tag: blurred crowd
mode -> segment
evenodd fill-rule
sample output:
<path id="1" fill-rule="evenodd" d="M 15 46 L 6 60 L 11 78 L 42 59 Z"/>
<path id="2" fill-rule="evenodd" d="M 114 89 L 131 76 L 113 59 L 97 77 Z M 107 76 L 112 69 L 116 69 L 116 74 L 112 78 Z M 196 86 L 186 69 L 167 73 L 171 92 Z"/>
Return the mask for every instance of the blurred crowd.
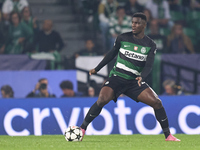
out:
<path id="1" fill-rule="evenodd" d="M 79 28 L 85 30 L 89 36 L 85 38 L 85 44 L 84 48 L 80 49 L 73 53 L 73 56 L 69 57 L 67 61 L 68 67 L 63 67 L 66 69 L 75 69 L 75 59 L 81 56 L 93 56 L 104 55 L 107 51 L 111 49 L 117 36 L 122 33 L 131 31 L 132 15 L 136 12 L 143 12 L 147 17 L 146 35 L 153 39 L 157 45 L 158 53 L 163 54 L 188 54 L 199 53 L 200 39 L 199 32 L 200 34 L 200 0 L 76 0 L 72 1 L 76 7 L 75 14 L 80 15 L 85 26 L 85 28 Z M 0 3 L 0 54 L 26 54 L 41 53 L 39 52 L 48 53 L 60 52 L 63 50 L 64 44 L 63 40 L 58 32 L 53 27 L 54 25 L 52 20 L 47 19 L 40 22 L 37 20 L 37 16 L 33 16 L 28 0 L 1 0 Z M 59 85 L 63 93 L 62 97 L 87 96 L 94 96 L 98 93 L 94 86 L 87 86 L 87 91 L 83 94 L 73 92 L 73 85 L 68 81 L 64 81 Z M 27 97 L 55 97 L 55 95 L 47 92 L 48 80 L 44 78 L 38 81 L 34 90 L 27 94 Z M 166 95 L 180 95 L 181 88 L 176 85 L 175 81 L 164 81 L 163 86 Z M 1 88 L 2 97 L 14 97 L 14 93 L 12 89 L 9 85 L 6 85 Z"/>
<path id="2" fill-rule="evenodd" d="M 39 52 L 48 52 L 61 51 L 64 45 L 63 41 L 59 33 L 54 30 L 53 29 L 53 24 L 52 20 L 43 20 L 41 29 L 40 27 L 37 18 L 32 15 L 31 8 L 27 0 L 5 0 L 1 2 L 0 23 L 0 54 L 23 54 Z"/>
<path id="3" fill-rule="evenodd" d="M 200 12 L 200 0 L 139 0 L 92 0 L 75 0 L 79 11 L 77 12 L 83 16 L 85 22 L 92 33 L 99 33 L 94 37 L 90 37 L 85 40 L 86 41 L 85 48 L 76 51 L 72 59 L 76 58 L 81 55 L 90 56 L 102 55 L 112 48 L 114 42 L 117 36 L 120 34 L 131 30 L 131 16 L 136 12 L 142 12 L 146 14 L 148 20 L 146 30 L 146 34 L 156 42 L 158 48 L 158 52 L 174 54 L 184 54 L 199 53 L 199 43 L 200 39 L 198 35 L 199 34 Z M 59 52 L 63 49 L 64 45 L 63 41 L 59 33 L 53 29 L 53 24 L 52 20 L 43 20 L 41 29 L 36 17 L 32 15 L 31 8 L 27 0 L 5 0 L 1 2 L 0 29 L 0 54 L 22 54 L 40 52 L 45 52 L 50 53 L 55 52 Z M 98 39 L 98 35 L 100 36 L 100 40 Z"/>
<path id="4" fill-rule="evenodd" d="M 111 48 L 116 37 L 120 34 L 127 31 L 131 31 L 131 16 L 136 12 L 142 12 L 146 14 L 148 22 L 147 23 L 146 34 L 150 37 L 156 42 L 159 52 L 163 53 L 178 54 L 184 54 L 199 53 L 199 43 L 200 39 L 198 35 L 200 26 L 200 0 L 97 0 L 93 1 L 87 0 L 78 0 L 80 6 L 83 10 L 85 17 L 87 21 L 86 23 L 95 25 L 93 29 L 95 31 L 101 35 L 103 46 L 106 52 Z"/>
<path id="5" fill-rule="evenodd" d="M 59 85 L 61 92 L 62 90 L 62 96 L 61 94 L 60 98 L 73 97 L 82 97 L 86 96 L 89 97 L 93 97 L 97 96 L 97 92 L 99 92 L 94 90 L 98 89 L 94 87 L 96 86 L 88 86 L 86 89 L 86 91 L 79 92 L 75 92 L 73 83 L 69 80 L 63 80 Z M 49 86 L 49 82 L 47 78 L 43 78 L 39 79 L 35 86 L 34 88 L 33 86 L 33 90 L 28 93 L 27 92 L 26 98 L 55 98 L 56 96 L 55 94 L 51 92 Z M 16 98 L 14 94 L 15 93 L 13 89 L 10 85 L 3 85 L 1 88 L 1 94 L 0 92 L 1 98 Z"/>

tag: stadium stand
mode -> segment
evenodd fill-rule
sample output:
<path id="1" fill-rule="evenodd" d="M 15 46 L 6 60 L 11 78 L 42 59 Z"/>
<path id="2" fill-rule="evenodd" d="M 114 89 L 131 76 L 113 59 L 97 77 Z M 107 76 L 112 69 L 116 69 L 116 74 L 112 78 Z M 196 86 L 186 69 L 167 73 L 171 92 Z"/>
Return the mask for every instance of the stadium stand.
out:
<path id="1" fill-rule="evenodd" d="M 63 38 L 65 45 L 64 49 L 61 53 L 61 55 L 67 56 L 71 56 L 76 51 L 80 49 L 80 47 L 84 47 L 83 33 L 80 29 L 81 24 L 80 23 L 78 17 L 73 13 L 73 9 L 72 2 L 68 0 L 65 1 L 61 0 L 42 0 L 44 1 L 36 0 L 29 0 L 29 2 L 32 8 L 32 13 L 37 17 L 40 24 L 41 26 L 42 21 L 45 19 L 49 19 L 53 21 L 54 23 L 55 29 L 60 33 L 62 38 Z"/>

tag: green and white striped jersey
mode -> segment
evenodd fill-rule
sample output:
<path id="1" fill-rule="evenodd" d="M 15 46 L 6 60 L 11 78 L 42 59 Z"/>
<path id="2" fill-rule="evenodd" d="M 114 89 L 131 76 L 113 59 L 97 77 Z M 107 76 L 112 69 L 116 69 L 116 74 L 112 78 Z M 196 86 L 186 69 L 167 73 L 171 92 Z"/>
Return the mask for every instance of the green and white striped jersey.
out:
<path id="1" fill-rule="evenodd" d="M 142 39 L 137 39 L 133 37 L 133 33 L 131 32 L 127 32 L 118 36 L 115 42 L 114 47 L 115 50 L 118 51 L 118 54 L 116 62 L 112 70 L 111 71 L 109 76 L 116 75 L 124 78 L 130 80 L 130 79 L 134 79 L 138 76 L 140 76 L 142 71 L 145 66 L 151 65 L 153 64 L 146 64 L 147 59 L 153 59 L 156 52 L 156 45 L 149 37 L 145 35 Z M 152 61 L 149 62 L 153 63 Z"/>

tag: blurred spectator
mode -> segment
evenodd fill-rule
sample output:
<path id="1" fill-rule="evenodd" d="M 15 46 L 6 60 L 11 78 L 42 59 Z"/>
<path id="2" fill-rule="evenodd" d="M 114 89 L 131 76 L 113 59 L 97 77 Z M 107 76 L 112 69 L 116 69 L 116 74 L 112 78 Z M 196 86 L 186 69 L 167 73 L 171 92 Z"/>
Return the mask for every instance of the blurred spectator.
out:
<path id="1" fill-rule="evenodd" d="M 31 13 L 30 7 L 26 6 L 22 11 L 21 16 L 22 16 L 22 20 L 21 21 L 27 25 L 34 33 L 35 31 L 36 29 L 36 33 L 39 29 L 39 24 L 36 18 L 32 16 L 32 11 Z"/>
<path id="2" fill-rule="evenodd" d="M 73 89 L 73 83 L 71 81 L 67 80 L 63 81 L 60 83 L 60 88 L 62 89 L 63 95 L 60 97 L 74 97 L 81 96 L 81 93 L 76 93 Z"/>
<path id="3" fill-rule="evenodd" d="M 88 86 L 94 88 L 95 95 L 98 95 L 99 91 L 100 93 L 101 87 L 103 84 L 99 86 L 96 82 L 96 81 L 92 79 L 93 80 L 89 80 L 88 82 Z M 88 95 L 87 93 L 86 95 Z M 105 81 L 104 80 L 104 82 L 105 82 Z M 88 91 L 87 90 L 87 92 L 88 92 Z"/>
<path id="4" fill-rule="evenodd" d="M 84 16 L 85 14 L 87 18 L 87 22 L 89 23 L 93 21 L 94 19 L 94 14 L 95 16 L 98 12 L 98 6 L 101 0 L 91 0 L 93 1 L 89 0 L 79 0 L 81 1 L 80 5 L 81 4 L 83 8 Z M 78 8 L 80 8 L 79 12 L 81 9 L 81 7 Z"/>
<path id="5" fill-rule="evenodd" d="M 3 54 L 5 50 L 5 39 L 3 34 L 1 30 L 0 31 L 0 54 Z"/>
<path id="6" fill-rule="evenodd" d="M 0 54 L 3 54 L 5 50 L 5 38 L 6 34 L 5 36 L 4 34 L 1 22 L 2 22 L 2 17 L 1 19 L 2 15 L 1 17 L 2 14 L 0 12 Z"/>
<path id="7" fill-rule="evenodd" d="M 4 54 L 5 50 L 5 46 L 8 36 L 9 29 L 10 23 L 9 18 L 10 20 L 9 14 L 4 14 L 0 12 L 1 13 L 0 16 L 0 54 Z"/>
<path id="8" fill-rule="evenodd" d="M 95 95 L 95 89 L 94 88 L 90 86 L 88 89 L 88 96 L 90 97 L 94 97 Z"/>
<path id="9" fill-rule="evenodd" d="M 0 7 L 1 9 L 4 2 L 4 0 L 0 0 Z"/>
<path id="10" fill-rule="evenodd" d="M 150 10 L 146 8 L 143 10 L 143 12 L 146 16 L 147 20 L 147 26 L 146 24 L 145 34 L 149 34 L 149 30 L 151 30 L 149 28 L 151 20 L 152 20 L 152 15 Z"/>
<path id="11" fill-rule="evenodd" d="M 149 0 L 138 0 L 138 3 L 143 6 L 145 6 L 148 1 Z"/>
<path id="12" fill-rule="evenodd" d="M 1 31 L 4 37 L 4 40 L 7 41 L 9 32 L 10 24 L 11 26 L 10 19 L 10 15 L 8 14 L 2 13 L 2 16 L 0 24 L 0 33 Z"/>
<path id="13" fill-rule="evenodd" d="M 184 95 L 183 90 L 182 92 L 182 87 L 175 84 L 175 81 L 168 79 L 163 82 L 163 87 L 165 90 L 164 94 L 162 95 L 170 95 L 168 96 L 173 95 Z"/>
<path id="14" fill-rule="evenodd" d="M 95 56 L 99 55 L 99 54 L 96 47 L 95 46 L 95 45 L 92 39 L 87 39 L 89 40 L 86 40 L 85 44 L 85 48 L 81 50 L 77 53 L 75 54 L 75 58 L 77 58 L 79 56 Z"/>
<path id="15" fill-rule="evenodd" d="M 45 78 L 43 78 L 39 80 L 35 87 L 36 88 L 25 97 L 29 98 L 34 97 L 38 98 L 43 97 L 49 98 L 52 97 L 56 97 L 55 95 L 48 92 L 48 80 Z"/>
<path id="16" fill-rule="evenodd" d="M 138 12 L 142 12 L 144 8 L 144 7 L 140 5 L 137 1 L 138 0 L 131 0 L 127 1 L 127 2 L 124 7 L 126 14 L 127 15 L 131 16 L 135 13 Z"/>
<path id="17" fill-rule="evenodd" d="M 194 53 L 194 50 L 193 45 L 191 40 L 188 36 L 184 34 L 183 30 L 183 26 L 181 24 L 177 23 L 172 27 L 172 28 L 171 32 L 167 39 L 167 44 L 169 51 L 169 53 L 181 54 L 188 53 Z"/>
<path id="18" fill-rule="evenodd" d="M 20 13 L 24 7 L 29 5 L 27 1 L 28 0 L 5 0 L 4 4 L 3 2 L 2 11 L 4 13 L 9 14 L 13 11 L 18 12 Z"/>
<path id="19" fill-rule="evenodd" d="M 169 8 L 170 6 L 170 11 L 176 11 L 181 12 L 182 10 L 182 6 L 180 4 L 180 0 L 168 0 Z"/>
<path id="20" fill-rule="evenodd" d="M 32 16 L 32 14 L 30 9 L 31 8 L 27 6 L 25 7 L 24 7 L 21 13 L 22 20 L 20 21 L 23 23 L 26 25 L 27 25 L 28 29 L 29 27 L 31 31 L 32 31 L 33 35 L 29 40 L 29 42 L 28 40 L 25 46 L 24 44 L 24 50 L 27 52 L 31 52 L 36 51 L 35 45 L 33 43 L 35 38 L 39 31 L 39 24 L 36 18 Z"/>
<path id="21" fill-rule="evenodd" d="M 200 0 L 191 0 L 191 8 L 194 10 L 196 10 L 200 11 Z"/>
<path id="22" fill-rule="evenodd" d="M 5 85 L 1 87 L 1 92 L 2 98 L 13 98 L 14 96 L 14 92 L 11 86 L 7 85 Z"/>
<path id="23" fill-rule="evenodd" d="M 99 3 L 98 11 L 99 15 L 100 27 L 102 34 L 103 37 L 102 38 L 104 49 L 108 48 L 107 47 L 107 42 L 106 44 L 107 38 L 109 27 L 109 21 L 110 17 L 116 13 L 116 10 L 118 6 L 118 4 L 116 0 L 102 0 L 100 4 Z"/>
<path id="24" fill-rule="evenodd" d="M 159 29 L 159 28 L 158 24 L 156 20 L 151 20 L 150 25 L 150 33 L 147 35 L 152 39 L 153 39 L 156 44 L 157 48 L 157 52 L 164 53 L 166 52 L 166 37 L 160 34 Z"/>
<path id="25" fill-rule="evenodd" d="M 184 14 L 188 14 L 186 13 L 190 11 L 191 0 L 181 0 L 181 4 L 183 11 Z"/>
<path id="26" fill-rule="evenodd" d="M 78 52 L 74 52 L 76 53 L 71 57 L 67 58 L 67 56 L 64 61 L 65 69 L 73 69 L 77 68 L 75 66 L 76 57 L 77 58 L 80 56 L 94 56 L 103 55 L 103 52 L 100 52 L 99 48 L 97 48 L 97 47 L 93 40 L 89 38 L 89 40 L 88 38 L 85 42 L 85 47 L 79 51 Z"/>
<path id="27" fill-rule="evenodd" d="M 5 52 L 7 54 L 19 54 L 23 53 L 24 47 L 24 46 L 29 40 L 33 35 L 32 31 L 27 27 L 24 23 L 20 22 L 21 19 L 19 14 L 16 12 L 12 12 L 10 17 L 11 21 L 11 26 L 9 28 L 8 39 L 7 37 Z"/>
<path id="28" fill-rule="evenodd" d="M 110 18 L 109 27 L 110 27 L 109 31 L 111 35 L 111 43 L 110 48 L 112 47 L 117 36 L 122 33 L 131 31 L 132 26 L 131 25 L 132 19 L 131 17 L 126 15 L 125 13 L 125 9 L 123 7 L 119 6 L 117 9 L 116 15 Z"/>
<path id="29" fill-rule="evenodd" d="M 148 0 L 148 2 L 146 4 L 146 8 L 150 10 L 152 15 L 153 19 L 156 19 L 159 25 L 166 27 L 167 25 L 172 26 L 171 22 L 170 21 L 170 12 L 168 2 L 165 0 Z"/>
<path id="30" fill-rule="evenodd" d="M 43 29 L 39 31 L 35 40 L 35 44 L 38 46 L 39 52 L 50 52 L 59 51 L 57 52 L 61 51 L 64 46 L 63 40 L 62 39 L 60 35 L 57 31 L 53 30 L 53 24 L 52 20 L 44 20 L 42 28 Z"/>

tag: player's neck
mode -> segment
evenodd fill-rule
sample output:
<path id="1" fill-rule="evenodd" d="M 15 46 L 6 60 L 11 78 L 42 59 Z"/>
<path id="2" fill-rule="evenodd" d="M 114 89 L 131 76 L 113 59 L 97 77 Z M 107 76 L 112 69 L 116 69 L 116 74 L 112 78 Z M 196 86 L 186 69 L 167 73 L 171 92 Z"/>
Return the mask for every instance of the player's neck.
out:
<path id="1" fill-rule="evenodd" d="M 145 38 L 143 37 L 145 36 L 144 32 L 137 34 L 133 34 L 133 37 L 139 39 Z"/>

